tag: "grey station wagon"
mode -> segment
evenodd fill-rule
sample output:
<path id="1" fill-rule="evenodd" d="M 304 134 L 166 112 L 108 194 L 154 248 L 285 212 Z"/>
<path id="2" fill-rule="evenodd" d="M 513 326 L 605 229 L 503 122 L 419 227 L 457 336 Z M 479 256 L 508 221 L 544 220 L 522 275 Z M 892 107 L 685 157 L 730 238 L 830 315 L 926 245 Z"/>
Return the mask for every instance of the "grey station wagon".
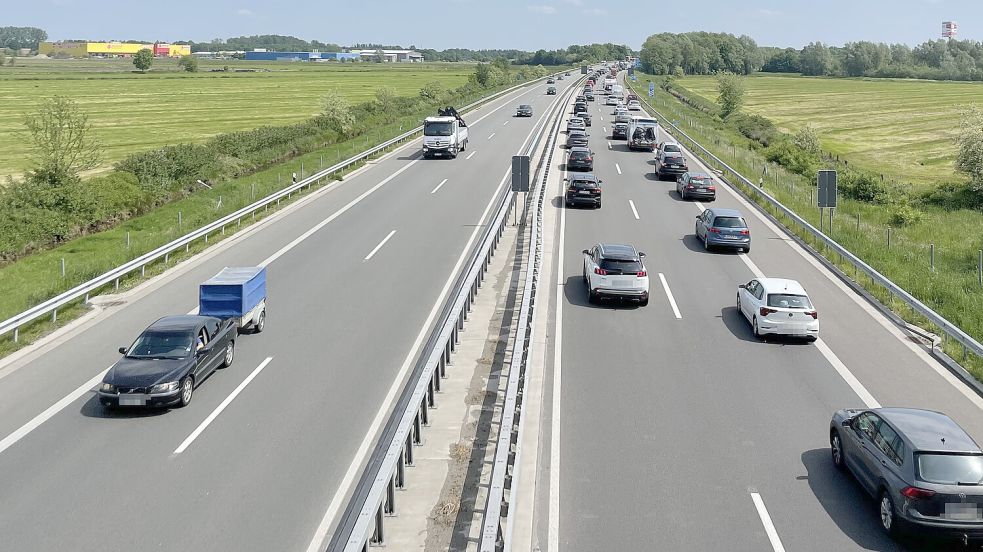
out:
<path id="1" fill-rule="evenodd" d="M 840 410 L 833 415 L 830 425 L 830 438 L 832 459 L 837 468 L 849 470 L 865 490 L 877 499 L 881 528 L 893 538 L 906 530 L 936 536 L 955 538 L 966 542 L 983 538 L 983 450 L 964 430 L 945 414 L 933 411 L 905 408 L 877 408 L 862 410 Z"/>

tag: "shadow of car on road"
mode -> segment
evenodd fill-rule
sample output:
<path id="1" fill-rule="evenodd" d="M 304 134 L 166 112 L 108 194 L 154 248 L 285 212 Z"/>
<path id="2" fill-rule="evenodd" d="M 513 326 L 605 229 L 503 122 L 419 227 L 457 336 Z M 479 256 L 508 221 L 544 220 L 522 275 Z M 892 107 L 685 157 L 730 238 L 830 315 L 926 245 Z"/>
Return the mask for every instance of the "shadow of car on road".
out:
<path id="1" fill-rule="evenodd" d="M 588 301 L 587 285 L 584 283 L 582 274 L 567 277 L 564 286 L 564 295 L 570 305 L 588 308 L 614 310 L 632 310 L 642 307 L 637 301 L 615 298 L 606 298 L 594 303 Z"/>
<path id="2" fill-rule="evenodd" d="M 764 345 L 785 346 L 783 345 L 803 346 L 813 344 L 808 340 L 791 336 L 775 335 L 767 335 L 760 338 L 754 336 L 752 327 L 745 316 L 739 311 L 736 306 L 728 306 L 721 309 L 721 313 L 720 318 L 729 331 L 737 338 L 746 341 L 760 343 Z M 735 304 L 736 302 L 736 291 L 735 293 Z"/>
<path id="3" fill-rule="evenodd" d="M 141 407 L 107 408 L 101 404 L 97 393 L 92 391 L 88 400 L 83 403 L 79 411 L 83 416 L 91 418 L 114 419 L 124 419 L 143 418 L 159 416 L 168 412 L 172 408 L 164 407 Z"/>

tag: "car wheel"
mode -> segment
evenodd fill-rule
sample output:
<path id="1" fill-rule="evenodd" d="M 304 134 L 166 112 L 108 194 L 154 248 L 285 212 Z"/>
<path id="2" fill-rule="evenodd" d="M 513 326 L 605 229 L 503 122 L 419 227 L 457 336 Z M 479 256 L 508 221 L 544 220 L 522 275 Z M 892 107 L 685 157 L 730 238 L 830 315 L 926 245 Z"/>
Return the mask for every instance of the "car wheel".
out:
<path id="1" fill-rule="evenodd" d="M 192 376 L 189 375 L 181 380 L 180 397 L 180 406 L 183 407 L 187 406 L 192 400 L 194 389 L 194 382 Z"/>
<path id="2" fill-rule="evenodd" d="M 755 316 L 752 320 L 752 328 L 754 336 L 758 338 L 762 338 L 762 334 L 760 332 L 756 318 Z"/>
<path id="3" fill-rule="evenodd" d="M 265 323 L 266 315 L 265 308 L 260 313 L 258 319 L 254 324 L 254 332 L 259 333 L 263 331 L 265 327 Z"/>
<path id="4" fill-rule="evenodd" d="M 844 470 L 845 466 L 843 455 L 842 442 L 838 431 L 833 430 L 830 437 L 831 455 L 832 460 L 835 467 L 840 470 Z"/>
<path id="5" fill-rule="evenodd" d="M 589 284 L 588 282 L 587 292 L 588 298 L 587 296 L 588 304 L 593 304 L 597 302 L 598 297 L 594 290 L 591 289 Z"/>
<path id="6" fill-rule="evenodd" d="M 745 247 L 743 249 L 745 253 L 750 253 L 751 247 L 749 246 Z"/>
<path id="7" fill-rule="evenodd" d="M 646 295 L 639 302 L 640 306 L 647 306 L 649 303 L 649 297 L 650 296 Z"/>
<path id="8" fill-rule="evenodd" d="M 882 489 L 879 498 L 879 516 L 882 530 L 891 538 L 897 538 L 900 533 L 901 521 L 897 518 L 895 508 L 889 492 L 885 489 Z"/>
<path id="9" fill-rule="evenodd" d="M 704 236 L 704 247 L 706 251 L 710 251 L 711 247 L 708 240 L 708 234 Z"/>
<path id="10" fill-rule="evenodd" d="M 224 368 L 231 366 L 234 361 L 235 351 L 235 341 L 230 339 L 228 343 L 227 343 L 223 361 L 222 366 Z"/>
<path id="11" fill-rule="evenodd" d="M 601 207 L 601 201 L 598 201 L 596 204 L 596 208 L 600 209 Z"/>
<path id="12" fill-rule="evenodd" d="M 742 315 L 743 316 L 742 306 L 740 296 L 738 293 L 736 300 L 736 306 L 738 313 Z"/>
<path id="13" fill-rule="evenodd" d="M 687 196 L 685 192 L 683 191 L 679 191 L 679 194 L 682 200 L 686 200 L 687 198 Z"/>

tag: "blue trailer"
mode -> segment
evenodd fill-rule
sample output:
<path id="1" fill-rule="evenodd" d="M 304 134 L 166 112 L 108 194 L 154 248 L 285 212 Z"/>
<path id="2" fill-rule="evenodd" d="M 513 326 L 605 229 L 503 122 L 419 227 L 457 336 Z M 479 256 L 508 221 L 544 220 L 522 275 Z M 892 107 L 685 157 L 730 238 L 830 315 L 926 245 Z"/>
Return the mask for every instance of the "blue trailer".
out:
<path id="1" fill-rule="evenodd" d="M 199 292 L 199 315 L 212 316 L 223 319 L 235 318 L 240 332 L 250 326 L 255 333 L 263 331 L 266 317 L 266 271 L 264 267 L 226 267 L 216 275 L 200 285 Z"/>

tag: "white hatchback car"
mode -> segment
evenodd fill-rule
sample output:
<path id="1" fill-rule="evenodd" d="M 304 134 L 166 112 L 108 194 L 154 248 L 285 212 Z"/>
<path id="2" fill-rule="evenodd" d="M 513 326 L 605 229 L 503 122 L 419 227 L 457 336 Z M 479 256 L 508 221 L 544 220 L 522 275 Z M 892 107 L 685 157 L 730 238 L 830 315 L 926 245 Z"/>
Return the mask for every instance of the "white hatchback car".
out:
<path id="1" fill-rule="evenodd" d="M 627 109 L 631 111 L 640 111 L 641 109 L 641 104 L 637 100 L 633 100 L 628 103 Z"/>
<path id="2" fill-rule="evenodd" d="M 608 97 L 606 101 L 606 105 L 617 105 L 620 103 L 619 99 L 615 96 L 608 96 Z"/>
<path id="3" fill-rule="evenodd" d="M 604 296 L 608 296 L 636 300 L 643 306 L 647 305 L 649 300 L 649 279 L 643 261 L 645 254 L 637 251 L 632 245 L 618 244 L 597 244 L 593 248 L 583 250 L 584 258 L 584 268 L 583 277 L 588 289 L 588 302 L 592 303 Z"/>
<path id="4" fill-rule="evenodd" d="M 737 308 L 750 322 L 755 336 L 762 337 L 768 334 L 803 337 L 811 341 L 818 339 L 820 327 L 818 317 L 818 313 L 801 284 L 794 280 L 778 278 L 759 278 L 739 286 L 737 297 Z"/>

